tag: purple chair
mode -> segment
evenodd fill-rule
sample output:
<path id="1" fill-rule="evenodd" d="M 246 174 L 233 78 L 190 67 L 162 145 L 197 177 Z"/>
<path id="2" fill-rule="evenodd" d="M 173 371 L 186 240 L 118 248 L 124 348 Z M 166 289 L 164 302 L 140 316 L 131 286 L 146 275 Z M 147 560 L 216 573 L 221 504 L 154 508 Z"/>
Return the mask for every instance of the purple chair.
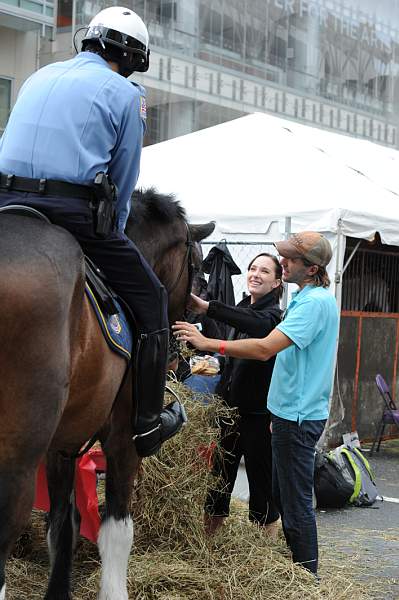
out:
<path id="1" fill-rule="evenodd" d="M 389 387 L 383 377 L 379 374 L 376 375 L 376 384 L 385 404 L 384 408 L 378 428 L 371 450 L 370 455 L 372 455 L 374 450 L 375 444 L 378 442 L 376 450 L 378 453 L 380 446 L 384 431 L 386 425 L 395 425 L 399 430 L 399 412 L 391 396 Z"/>

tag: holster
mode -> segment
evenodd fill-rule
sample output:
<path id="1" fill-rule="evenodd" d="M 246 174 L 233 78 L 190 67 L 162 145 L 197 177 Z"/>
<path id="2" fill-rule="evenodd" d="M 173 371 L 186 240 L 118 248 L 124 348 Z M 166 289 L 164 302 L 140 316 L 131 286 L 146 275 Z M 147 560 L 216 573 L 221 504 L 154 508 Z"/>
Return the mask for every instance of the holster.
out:
<path id="1" fill-rule="evenodd" d="M 95 227 L 96 234 L 100 237 L 104 238 L 108 236 L 111 232 L 115 231 L 116 223 L 116 208 L 117 190 L 110 177 L 106 174 L 102 172 L 98 172 L 92 185 L 95 199 L 94 207 Z"/>

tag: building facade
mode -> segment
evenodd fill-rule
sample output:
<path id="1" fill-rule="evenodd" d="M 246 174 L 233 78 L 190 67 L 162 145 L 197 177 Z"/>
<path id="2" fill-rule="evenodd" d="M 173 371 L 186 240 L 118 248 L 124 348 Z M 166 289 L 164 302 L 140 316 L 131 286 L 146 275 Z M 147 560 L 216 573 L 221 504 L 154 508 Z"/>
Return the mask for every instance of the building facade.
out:
<path id="1" fill-rule="evenodd" d="M 45 38 L 52 39 L 55 29 L 55 19 L 56 7 L 53 0 L 0 0 L 0 135 L 4 128 L 11 108 L 16 98 L 23 81 L 40 66 L 40 54 L 41 40 Z"/>
<path id="2" fill-rule="evenodd" d="M 154 143 L 256 111 L 266 111 L 317 126 L 369 139 L 394 147 L 398 147 L 399 103 L 399 0 L 124 0 L 124 4 L 140 14 L 149 28 L 151 44 L 151 65 L 148 73 L 135 77 L 148 90 L 148 128 L 146 143 Z M 73 34 L 87 24 L 96 12 L 112 3 L 106 0 L 58 0 L 57 31 L 54 42 L 42 37 L 40 63 L 44 64 L 73 56 Z M 6 0 L 10 2 L 28 2 L 28 0 Z M 49 6 L 48 0 L 42 0 L 43 5 Z"/>

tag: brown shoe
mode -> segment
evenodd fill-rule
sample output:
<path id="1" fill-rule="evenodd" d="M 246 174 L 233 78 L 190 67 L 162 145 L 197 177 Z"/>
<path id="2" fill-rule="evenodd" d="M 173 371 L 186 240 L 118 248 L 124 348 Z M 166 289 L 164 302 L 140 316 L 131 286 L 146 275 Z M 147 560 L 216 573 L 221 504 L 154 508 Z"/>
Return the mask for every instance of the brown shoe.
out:
<path id="1" fill-rule="evenodd" d="M 223 516 L 210 515 L 206 513 L 204 515 L 204 526 L 205 532 L 207 536 L 211 536 L 215 534 L 220 528 L 223 524 L 226 517 Z"/>

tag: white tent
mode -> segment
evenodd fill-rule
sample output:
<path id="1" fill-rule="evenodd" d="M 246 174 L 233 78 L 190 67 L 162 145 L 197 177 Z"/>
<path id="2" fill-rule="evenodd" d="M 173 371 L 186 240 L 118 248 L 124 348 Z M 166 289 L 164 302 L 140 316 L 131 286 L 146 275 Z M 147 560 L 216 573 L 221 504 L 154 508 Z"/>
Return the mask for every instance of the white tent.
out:
<path id="1" fill-rule="evenodd" d="M 314 128 L 262 113 L 257 113 L 145 148 L 143 152 L 139 187 L 155 186 L 159 191 L 174 193 L 184 206 L 192 222 L 217 221 L 217 227 L 212 240 L 272 242 L 284 238 L 286 217 L 291 217 L 291 232 L 309 229 L 323 232 L 333 242 L 334 258 L 329 269 L 334 280 L 342 268 L 345 245 L 345 236 L 372 239 L 376 231 L 380 233 L 382 242 L 399 246 L 399 152 L 367 141 Z"/>
<path id="2" fill-rule="evenodd" d="M 383 243 L 399 244 L 399 207 L 399 152 L 370 142 L 302 125 L 262 113 L 256 113 L 229 122 L 144 148 L 139 185 L 144 186 L 155 185 L 161 192 L 174 192 L 182 202 L 192 220 L 213 218 L 217 221 L 218 233 L 224 237 L 232 235 L 269 235 L 272 221 L 280 222 L 285 215 L 291 216 L 293 230 L 311 226 L 317 230 L 335 232 L 340 217 L 344 235 L 366 238 L 374 236 L 377 221 Z"/>

